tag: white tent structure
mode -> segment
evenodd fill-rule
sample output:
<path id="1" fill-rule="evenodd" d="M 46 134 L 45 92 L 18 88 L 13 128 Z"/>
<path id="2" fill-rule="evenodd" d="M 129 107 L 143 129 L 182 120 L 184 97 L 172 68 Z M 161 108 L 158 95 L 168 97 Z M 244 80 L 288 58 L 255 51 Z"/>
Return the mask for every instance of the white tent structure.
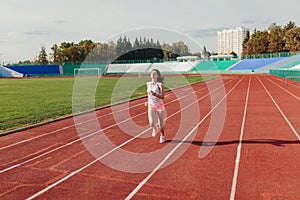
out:
<path id="1" fill-rule="evenodd" d="M 17 72 L 8 68 L 1 66 L 0 67 L 0 77 L 23 77 L 23 74 Z"/>

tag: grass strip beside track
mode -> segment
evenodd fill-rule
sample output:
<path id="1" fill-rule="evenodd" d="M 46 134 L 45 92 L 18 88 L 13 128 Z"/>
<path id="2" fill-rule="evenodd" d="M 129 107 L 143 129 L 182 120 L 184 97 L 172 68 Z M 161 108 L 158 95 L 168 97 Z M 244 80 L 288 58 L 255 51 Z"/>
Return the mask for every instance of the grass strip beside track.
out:
<path id="1" fill-rule="evenodd" d="M 32 78 L 30 79 L 0 79 L 0 135 L 8 131 L 27 126 L 71 115 L 72 113 L 72 95 L 75 78 Z M 97 90 L 95 100 L 96 107 L 100 108 L 111 104 L 111 98 L 114 87 L 120 78 L 101 78 Z M 165 77 L 165 81 L 168 82 L 169 88 L 174 88 L 182 86 L 183 82 L 178 84 L 178 77 L 174 76 L 169 77 Z M 130 98 L 131 99 L 141 97 L 146 95 L 146 85 L 138 88 Z M 185 77 L 189 83 L 195 83 L 203 81 L 204 78 L 197 76 L 192 76 L 190 77 Z M 137 80 L 137 78 L 127 77 L 129 83 Z M 150 80 L 149 77 L 141 77 L 142 81 L 146 82 Z M 124 101 L 128 101 L 130 99 L 121 99 Z M 208 77 L 204 79 L 210 79 L 213 77 Z"/>

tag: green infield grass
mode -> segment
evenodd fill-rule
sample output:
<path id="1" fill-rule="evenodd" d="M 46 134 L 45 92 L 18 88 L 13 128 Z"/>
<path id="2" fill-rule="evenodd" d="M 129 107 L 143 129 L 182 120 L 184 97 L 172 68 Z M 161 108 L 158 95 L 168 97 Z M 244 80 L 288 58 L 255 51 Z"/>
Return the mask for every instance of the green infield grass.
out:
<path id="1" fill-rule="evenodd" d="M 22 79 L 0 79 L 0 135 L 8 131 L 47 121 L 71 115 L 72 113 L 72 107 L 73 89 L 76 78 L 26 78 Z M 123 78 L 120 85 L 120 78 L 108 77 L 110 78 L 101 78 L 98 83 L 95 96 L 95 108 L 99 108 L 116 103 L 144 96 L 146 95 L 146 87 L 145 82 L 150 81 L 150 77 L 131 77 Z M 188 76 L 184 78 L 179 78 L 175 76 L 165 77 L 166 90 L 182 86 L 188 83 L 194 83 L 203 81 L 203 78 L 199 76 Z M 126 93 L 126 89 L 121 92 L 116 92 L 115 88 L 118 88 L 125 83 L 126 86 L 137 85 L 141 85 L 132 92 Z M 210 79 L 213 77 L 206 77 Z"/>

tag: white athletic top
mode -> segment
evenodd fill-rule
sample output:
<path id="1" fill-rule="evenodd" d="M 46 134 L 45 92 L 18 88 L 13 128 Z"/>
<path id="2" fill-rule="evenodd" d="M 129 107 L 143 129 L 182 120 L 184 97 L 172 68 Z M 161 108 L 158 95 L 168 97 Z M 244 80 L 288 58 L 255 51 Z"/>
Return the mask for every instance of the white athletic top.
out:
<path id="1" fill-rule="evenodd" d="M 148 103 L 154 105 L 163 104 L 163 100 L 152 95 L 151 92 L 152 91 L 156 93 L 157 94 L 161 93 L 160 92 L 159 86 L 160 86 L 163 84 L 158 82 L 154 85 L 153 86 L 152 82 L 147 82 L 147 87 L 148 99 Z"/>

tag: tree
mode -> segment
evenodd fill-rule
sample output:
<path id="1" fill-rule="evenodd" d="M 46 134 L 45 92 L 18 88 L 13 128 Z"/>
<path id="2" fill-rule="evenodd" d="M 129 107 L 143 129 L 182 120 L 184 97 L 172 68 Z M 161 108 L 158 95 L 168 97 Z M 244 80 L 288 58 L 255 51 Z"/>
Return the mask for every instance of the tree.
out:
<path id="1" fill-rule="evenodd" d="M 269 35 L 267 31 L 266 30 L 264 31 L 255 31 L 251 36 L 250 40 L 245 44 L 244 55 L 257 54 L 262 54 L 267 52 L 268 50 L 268 46 L 269 44 L 268 39 Z"/>
<path id="2" fill-rule="evenodd" d="M 51 50 L 54 52 L 51 54 L 53 62 L 56 63 L 60 63 L 60 58 L 58 45 L 56 44 L 54 44 L 51 48 Z"/>
<path id="3" fill-rule="evenodd" d="M 243 55 L 257 54 L 270 53 L 288 51 L 300 51 L 299 42 L 300 44 L 300 31 L 294 22 L 290 21 L 288 24 L 283 27 L 276 25 L 276 23 L 272 23 L 269 27 L 268 31 L 266 30 L 260 31 L 254 30 L 254 31 L 249 40 L 246 35 L 246 37 L 243 43 Z"/>
<path id="4" fill-rule="evenodd" d="M 191 55 L 191 53 L 188 47 L 184 42 L 180 41 L 178 42 L 176 42 L 172 43 L 172 45 L 164 43 L 161 47 L 163 50 L 164 59 L 170 59 L 175 58 L 179 56 L 186 56 Z"/>
<path id="5" fill-rule="evenodd" d="M 59 57 L 60 63 L 66 62 L 70 62 L 71 58 L 71 56 L 70 47 L 74 46 L 74 45 L 73 41 L 72 43 L 66 42 L 62 42 L 59 47 Z"/>
<path id="6" fill-rule="evenodd" d="M 274 23 L 270 25 L 269 29 L 268 42 L 269 42 L 268 47 L 268 52 L 271 53 L 280 52 L 284 51 L 285 42 L 284 41 L 284 35 L 283 31 L 281 27 L 276 25 L 276 23 Z"/>
<path id="7" fill-rule="evenodd" d="M 37 60 L 39 64 L 47 64 L 48 62 L 48 60 L 45 46 L 43 46 L 42 45 L 41 50 L 38 56 L 38 60 Z"/>
<path id="8" fill-rule="evenodd" d="M 140 47 L 140 43 L 138 39 L 139 38 L 136 38 L 133 46 L 134 49 L 139 49 Z"/>
<path id="9" fill-rule="evenodd" d="M 143 40 L 141 36 L 138 40 L 138 38 L 135 38 L 133 45 L 128 38 L 124 37 L 122 38 L 120 37 L 117 42 L 116 49 L 117 55 L 118 57 L 115 62 L 119 62 L 123 60 L 150 60 L 161 59 L 164 57 L 163 54 L 159 41 L 155 43 L 152 37 L 151 39 L 144 37 Z"/>
<path id="10" fill-rule="evenodd" d="M 254 47 L 253 42 L 254 44 L 253 40 L 249 39 L 251 40 L 247 41 L 248 42 L 244 44 L 243 55 L 249 55 L 254 54 L 255 50 L 254 52 Z"/>
<path id="11" fill-rule="evenodd" d="M 191 55 L 190 51 L 188 47 L 184 42 L 180 41 L 178 42 L 172 43 L 172 46 L 174 54 L 178 55 L 185 56 Z"/>
<path id="12" fill-rule="evenodd" d="M 293 52 L 294 51 L 300 51 L 300 29 L 298 26 L 297 28 L 293 28 L 288 31 L 287 32 L 285 35 L 285 46 L 286 50 Z"/>
<path id="13" fill-rule="evenodd" d="M 70 42 L 62 42 L 59 46 L 55 43 L 50 49 L 54 52 L 51 54 L 53 58 L 53 62 L 60 64 L 64 63 L 65 62 L 69 62 L 73 63 L 82 62 L 86 60 L 87 58 L 88 62 L 93 62 L 93 59 L 97 58 L 96 57 L 90 58 L 91 54 L 96 54 L 91 52 L 96 48 L 97 44 L 90 40 L 82 40 L 77 44 L 73 42 L 69 43 Z"/>
<path id="14" fill-rule="evenodd" d="M 179 56 L 180 55 L 176 55 L 173 50 L 173 48 L 170 44 L 164 43 L 162 46 L 163 54 L 163 58 L 166 59 L 175 58 Z"/>
<path id="15" fill-rule="evenodd" d="M 247 31 L 245 35 L 244 41 L 243 41 L 242 45 L 243 49 L 243 53 L 244 55 L 245 51 L 247 51 L 246 46 L 247 48 L 247 43 L 250 39 L 250 31 Z"/>
<path id="16" fill-rule="evenodd" d="M 26 60 L 24 61 L 20 61 L 19 60 L 18 65 L 30 65 L 31 63 L 31 61 L 30 60 Z"/>
<path id="17" fill-rule="evenodd" d="M 295 22 L 290 21 L 286 26 L 285 25 L 283 29 L 284 33 L 285 33 L 294 28 L 297 28 Z"/>
<path id="18" fill-rule="evenodd" d="M 78 46 L 78 47 L 77 51 L 81 53 L 80 54 L 79 61 L 81 61 L 85 60 L 90 53 L 94 50 L 97 45 L 97 43 L 95 43 L 91 40 L 83 40 L 79 42 L 77 46 Z"/>
<path id="19" fill-rule="evenodd" d="M 110 60 L 114 60 L 116 55 L 115 56 L 114 47 L 114 43 L 110 42 L 111 43 L 99 43 L 97 47 L 98 52 L 98 56 L 99 62 L 106 63 L 112 61 Z"/>
<path id="20" fill-rule="evenodd" d="M 258 31 L 256 36 L 257 36 L 254 40 L 255 50 L 254 54 L 262 54 L 267 52 L 268 51 L 269 41 L 268 42 L 269 35 L 267 31 Z"/>
<path id="21" fill-rule="evenodd" d="M 125 36 L 122 38 L 120 37 L 117 42 L 116 47 L 116 52 L 118 57 L 117 60 L 132 60 L 132 54 L 134 54 L 129 52 L 133 51 L 133 49 L 132 45 L 130 41 L 130 39 Z"/>
<path id="22" fill-rule="evenodd" d="M 117 42 L 116 47 L 116 52 L 118 57 L 123 57 L 121 56 L 127 53 L 126 46 L 126 41 L 120 37 Z"/>

